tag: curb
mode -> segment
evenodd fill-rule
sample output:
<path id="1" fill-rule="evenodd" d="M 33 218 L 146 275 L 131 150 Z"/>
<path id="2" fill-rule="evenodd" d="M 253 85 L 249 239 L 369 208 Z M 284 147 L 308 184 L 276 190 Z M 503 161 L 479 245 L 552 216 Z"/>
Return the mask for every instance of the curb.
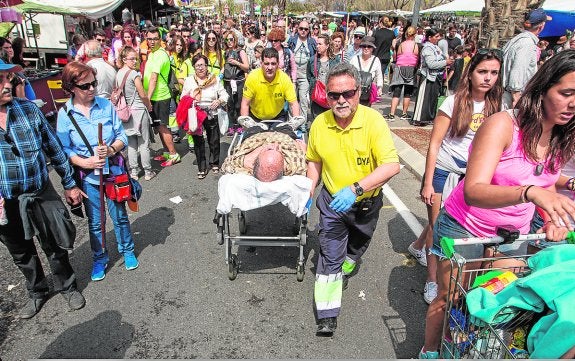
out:
<path id="1" fill-rule="evenodd" d="M 393 129 L 390 129 L 395 146 L 401 163 L 410 171 L 421 181 L 423 179 L 423 175 L 425 171 L 426 158 L 413 148 L 407 143 L 393 132 Z"/>

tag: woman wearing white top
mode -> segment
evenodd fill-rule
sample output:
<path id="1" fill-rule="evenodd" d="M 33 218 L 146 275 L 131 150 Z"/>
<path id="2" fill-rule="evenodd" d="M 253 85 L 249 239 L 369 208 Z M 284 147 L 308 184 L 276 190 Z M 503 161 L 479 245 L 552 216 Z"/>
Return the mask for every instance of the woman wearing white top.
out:
<path id="1" fill-rule="evenodd" d="M 350 64 L 356 67 L 359 71 L 370 72 L 373 80 L 377 87 L 377 93 L 378 97 L 381 97 L 383 90 L 383 77 L 380 60 L 377 57 L 373 56 L 373 52 L 376 47 L 374 43 L 374 38 L 370 36 L 365 36 L 360 45 L 362 52 L 361 57 L 357 56 L 350 59 Z M 360 95 L 360 103 L 363 105 L 369 106 L 372 104 L 367 100 L 362 100 Z"/>
<path id="2" fill-rule="evenodd" d="M 218 77 L 213 74 L 208 72 L 208 58 L 202 54 L 197 54 L 192 59 L 192 64 L 195 70 L 195 74 L 187 78 L 184 82 L 182 93 L 182 98 L 187 95 L 192 97 L 196 101 L 199 108 L 207 112 L 207 116 L 202 126 L 192 133 L 194 144 L 194 152 L 196 156 L 198 168 L 198 179 L 202 179 L 206 177 L 207 173 L 207 168 L 205 150 L 205 140 L 203 134 L 205 128 L 210 153 L 209 158 L 209 165 L 213 173 L 219 173 L 220 141 L 220 136 L 217 115 L 217 109 L 227 103 L 229 97 Z"/>

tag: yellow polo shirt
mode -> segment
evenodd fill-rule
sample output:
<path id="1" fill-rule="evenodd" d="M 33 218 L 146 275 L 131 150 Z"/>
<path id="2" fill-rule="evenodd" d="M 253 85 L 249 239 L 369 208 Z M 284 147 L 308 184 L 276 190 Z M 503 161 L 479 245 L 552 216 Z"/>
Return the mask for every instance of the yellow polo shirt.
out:
<path id="1" fill-rule="evenodd" d="M 358 104 L 358 108 L 349 126 L 344 129 L 337 125 L 331 110 L 322 113 L 313 121 L 310 131 L 306 157 L 307 161 L 322 163 L 321 179 L 329 192 L 333 195 L 341 189 L 358 181 L 374 171 L 378 166 L 388 163 L 398 163 L 399 159 L 386 121 L 377 110 Z M 357 199 L 369 197 L 377 193 L 379 188 L 366 193 Z"/>
<path id="2" fill-rule="evenodd" d="M 297 97 L 294 85 L 288 75 L 284 72 L 280 70 L 276 71 L 276 75 L 272 82 L 268 82 L 265 78 L 263 69 L 258 68 L 251 71 L 248 75 L 245 82 L 243 92 L 244 97 L 251 99 L 250 110 L 257 118 L 264 120 L 273 119 L 282 111 L 286 101 L 291 102 L 296 101 Z"/>

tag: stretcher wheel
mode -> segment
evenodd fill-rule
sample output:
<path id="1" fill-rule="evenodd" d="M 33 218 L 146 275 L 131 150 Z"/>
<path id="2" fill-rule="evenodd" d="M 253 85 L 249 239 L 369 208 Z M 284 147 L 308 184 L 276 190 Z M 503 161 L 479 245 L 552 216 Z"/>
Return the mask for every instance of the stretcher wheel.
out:
<path id="1" fill-rule="evenodd" d="M 300 244 L 301 246 L 305 246 L 307 242 L 307 231 L 306 227 L 302 226 L 300 230 L 299 236 L 300 240 Z"/>
<path id="2" fill-rule="evenodd" d="M 244 212 L 240 212 L 238 215 L 238 219 L 239 231 L 242 235 L 246 233 L 247 228 L 246 223 L 245 214 Z"/>
<path id="3" fill-rule="evenodd" d="M 231 254 L 228 263 L 228 276 L 230 280 L 234 280 L 237 276 L 239 266 L 237 257 L 235 254 Z"/>
<path id="4" fill-rule="evenodd" d="M 297 280 L 298 282 L 302 282 L 304 278 L 305 270 L 304 266 L 303 265 L 298 263 L 298 264 L 296 267 L 296 274 Z"/>

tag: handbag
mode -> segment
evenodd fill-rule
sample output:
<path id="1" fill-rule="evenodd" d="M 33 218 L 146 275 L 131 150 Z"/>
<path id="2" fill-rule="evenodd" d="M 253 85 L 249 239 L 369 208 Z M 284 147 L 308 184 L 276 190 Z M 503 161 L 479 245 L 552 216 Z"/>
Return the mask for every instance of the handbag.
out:
<path id="1" fill-rule="evenodd" d="M 197 115 L 196 102 L 194 101 L 191 106 L 188 110 L 188 128 L 190 132 L 195 132 L 198 128 L 198 120 Z"/>
<path id="2" fill-rule="evenodd" d="M 311 100 L 320 106 L 324 108 L 330 108 L 327 101 L 326 86 L 321 80 L 317 80 L 312 91 Z M 317 79 L 318 74 L 317 67 L 317 55 L 314 60 L 314 74 Z"/>

